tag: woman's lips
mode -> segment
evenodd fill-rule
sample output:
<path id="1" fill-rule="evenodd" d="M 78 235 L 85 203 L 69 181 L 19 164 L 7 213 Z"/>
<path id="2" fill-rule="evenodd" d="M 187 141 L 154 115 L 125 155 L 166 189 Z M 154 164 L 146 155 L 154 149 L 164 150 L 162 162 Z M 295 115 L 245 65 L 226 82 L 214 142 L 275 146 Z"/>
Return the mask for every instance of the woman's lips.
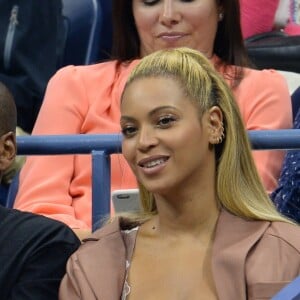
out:
<path id="1" fill-rule="evenodd" d="M 162 33 L 161 33 L 157 36 L 158 38 L 163 40 L 167 42 L 172 42 L 177 41 L 182 38 L 186 36 L 187 36 L 187 34 L 179 32 L 164 32 Z"/>
<path id="2" fill-rule="evenodd" d="M 157 156 L 155 157 L 150 157 L 139 161 L 138 165 L 140 169 L 144 174 L 149 175 L 153 175 L 158 173 L 165 167 L 167 162 L 169 158 L 168 156 Z"/>

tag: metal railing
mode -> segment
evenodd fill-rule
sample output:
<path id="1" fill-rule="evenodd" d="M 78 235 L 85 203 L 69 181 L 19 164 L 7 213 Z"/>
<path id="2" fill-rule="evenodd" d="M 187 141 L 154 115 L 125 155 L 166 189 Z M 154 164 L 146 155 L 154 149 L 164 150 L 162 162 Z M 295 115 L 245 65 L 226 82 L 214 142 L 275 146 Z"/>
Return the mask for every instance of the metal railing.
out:
<path id="1" fill-rule="evenodd" d="M 55 135 L 33 136 L 17 136 L 18 154 L 23 155 L 51 155 L 74 154 L 92 154 L 92 229 L 95 230 L 101 216 L 107 216 L 110 212 L 111 187 L 110 176 L 110 155 L 114 153 L 121 153 L 121 135 L 117 134 L 83 134 L 79 135 Z M 249 136 L 253 149 L 259 150 L 276 149 L 300 149 L 300 129 L 289 129 L 287 130 L 269 130 L 249 131 Z"/>

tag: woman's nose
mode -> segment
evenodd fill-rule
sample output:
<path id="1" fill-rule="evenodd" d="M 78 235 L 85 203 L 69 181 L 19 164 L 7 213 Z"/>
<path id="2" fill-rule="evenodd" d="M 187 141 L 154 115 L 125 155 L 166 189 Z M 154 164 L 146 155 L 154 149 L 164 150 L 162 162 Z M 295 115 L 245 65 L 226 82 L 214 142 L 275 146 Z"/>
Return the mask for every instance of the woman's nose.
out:
<path id="1" fill-rule="evenodd" d="M 157 137 L 155 136 L 154 129 L 145 128 L 140 130 L 138 140 L 138 149 L 143 152 L 147 151 L 157 145 L 158 141 Z"/>
<path id="2" fill-rule="evenodd" d="M 160 22 L 166 26 L 168 26 L 168 27 L 176 24 L 180 21 L 181 15 L 176 3 L 174 3 L 174 0 L 165 0 L 163 3 L 160 15 Z"/>

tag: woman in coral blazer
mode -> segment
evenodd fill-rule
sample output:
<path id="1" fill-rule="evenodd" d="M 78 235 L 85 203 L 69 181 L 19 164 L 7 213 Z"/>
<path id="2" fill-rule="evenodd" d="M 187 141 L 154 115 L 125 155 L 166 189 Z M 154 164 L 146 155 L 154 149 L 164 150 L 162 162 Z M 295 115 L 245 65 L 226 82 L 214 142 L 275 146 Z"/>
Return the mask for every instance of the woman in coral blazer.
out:
<path id="1" fill-rule="evenodd" d="M 133 0 L 128 2 L 121 0 L 115 0 L 113 9 L 115 40 L 114 44 L 116 60 L 88 66 L 69 66 L 62 69 L 50 80 L 44 101 L 32 134 L 61 134 L 116 133 L 120 132 L 119 120 L 120 116 L 120 96 L 129 74 L 140 58 L 158 49 L 179 46 L 189 46 L 207 55 L 218 70 L 231 86 L 242 114 L 244 124 L 248 130 L 290 128 L 292 123 L 291 102 L 286 82 L 282 76 L 273 70 L 258 71 L 248 68 L 248 60 L 240 29 L 239 16 L 239 0 L 224 0 L 223 6 L 217 6 L 212 0 L 208 10 L 203 10 L 199 0 L 189 2 L 169 0 L 159 1 L 152 6 L 142 1 Z M 87 155 L 28 157 L 20 176 L 20 184 L 15 207 L 48 216 L 64 222 L 76 230 L 90 231 L 91 225 L 91 157 Z M 271 191 L 276 187 L 284 153 L 277 151 L 254 151 L 253 155 L 259 172 L 267 190 Z M 135 178 L 121 155 L 112 155 L 112 190 L 136 187 Z M 154 28 L 158 38 L 152 38 Z M 98 195 L 100 202 L 102 195 Z"/>

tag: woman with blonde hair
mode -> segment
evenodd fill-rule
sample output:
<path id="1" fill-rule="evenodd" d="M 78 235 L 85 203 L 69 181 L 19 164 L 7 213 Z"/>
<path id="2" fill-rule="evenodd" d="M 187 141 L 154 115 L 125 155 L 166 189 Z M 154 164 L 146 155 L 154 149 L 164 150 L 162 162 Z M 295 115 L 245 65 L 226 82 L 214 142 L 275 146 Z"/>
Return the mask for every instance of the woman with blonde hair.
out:
<path id="1" fill-rule="evenodd" d="M 140 185 L 141 211 L 135 214 L 119 217 L 92 235 L 69 260 L 66 274 L 60 287 L 60 299 L 210 299 L 233 300 L 269 298 L 300 274 L 300 228 L 278 213 L 264 189 L 254 164 L 248 139 L 238 108 L 230 89 L 208 60 L 199 52 L 186 48 L 163 50 L 146 56 L 133 70 L 126 84 L 121 100 L 121 125 L 123 136 L 122 151 Z"/>
<path id="2" fill-rule="evenodd" d="M 195 0 L 191 1 L 181 0 L 112 0 L 113 42 L 112 61 L 86 66 L 70 66 L 63 68 L 50 80 L 42 107 L 33 131 L 33 135 L 115 133 L 120 132 L 120 98 L 125 84 L 131 71 L 141 58 L 158 50 L 183 47 L 189 47 L 202 53 L 213 63 L 216 70 L 223 76 L 230 86 L 240 109 L 245 127 L 249 130 L 287 129 L 292 127 L 292 118 L 291 101 L 287 85 L 282 75 L 273 70 L 251 70 L 240 27 L 239 0 Z M 20 174 L 20 182 L 15 207 L 19 209 L 45 215 L 63 222 L 70 226 L 81 237 L 90 234 L 92 222 L 91 217 L 91 157 L 87 155 L 62 155 L 54 157 L 46 156 L 29 156 Z M 276 189 L 284 155 L 283 151 L 265 151 L 252 151 L 255 162 L 265 187 L 269 193 Z M 113 154 L 111 162 L 111 191 L 136 188 L 137 184 L 135 178 L 123 156 Z M 98 201 L 103 201 L 101 194 Z"/>

